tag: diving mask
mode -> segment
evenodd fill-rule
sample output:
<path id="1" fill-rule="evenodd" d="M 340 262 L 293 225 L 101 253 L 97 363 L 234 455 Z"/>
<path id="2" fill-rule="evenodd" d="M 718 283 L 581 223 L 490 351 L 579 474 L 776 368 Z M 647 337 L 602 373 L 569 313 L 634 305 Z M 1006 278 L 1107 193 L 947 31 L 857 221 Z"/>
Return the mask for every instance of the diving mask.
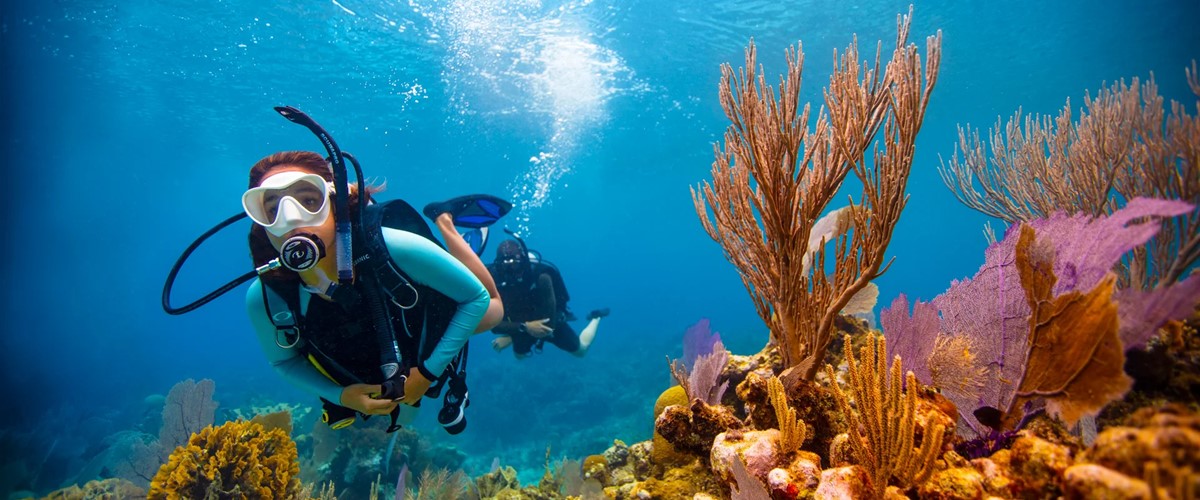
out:
<path id="1" fill-rule="evenodd" d="M 297 228 L 319 226 L 328 219 L 330 211 L 329 194 L 332 190 L 330 185 L 319 175 L 295 171 L 288 171 L 272 175 L 263 180 L 259 186 L 246 191 L 242 198 L 243 207 L 249 217 L 278 238 Z"/>

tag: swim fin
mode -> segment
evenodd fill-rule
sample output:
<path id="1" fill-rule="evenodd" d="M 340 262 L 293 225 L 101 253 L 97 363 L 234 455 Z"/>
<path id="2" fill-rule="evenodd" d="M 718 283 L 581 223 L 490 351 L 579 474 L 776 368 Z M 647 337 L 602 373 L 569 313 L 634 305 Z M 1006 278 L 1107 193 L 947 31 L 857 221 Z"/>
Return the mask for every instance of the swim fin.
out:
<path id="1" fill-rule="evenodd" d="M 441 213 L 450 213 L 455 226 L 466 228 L 484 228 L 490 226 L 512 209 L 512 204 L 504 200 L 494 196 L 483 194 L 474 194 L 456 197 L 443 202 L 436 202 L 426 205 L 423 210 L 423 214 L 430 219 L 436 219 Z"/>
<path id="2" fill-rule="evenodd" d="M 477 256 L 482 257 L 483 252 L 486 247 L 488 241 L 489 227 L 483 227 L 481 228 L 470 228 L 460 234 Z"/>

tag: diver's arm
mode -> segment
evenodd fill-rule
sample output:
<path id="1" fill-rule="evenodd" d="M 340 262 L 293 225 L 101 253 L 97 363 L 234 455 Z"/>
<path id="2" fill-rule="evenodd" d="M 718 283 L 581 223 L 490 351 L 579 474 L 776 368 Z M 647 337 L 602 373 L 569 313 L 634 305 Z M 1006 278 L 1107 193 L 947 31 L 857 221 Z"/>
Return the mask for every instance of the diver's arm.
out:
<path id="1" fill-rule="evenodd" d="M 276 330 L 269 318 L 263 300 L 262 283 L 256 278 L 249 288 L 246 298 L 247 312 L 259 342 L 270 364 L 291 383 L 308 392 L 335 403 L 341 403 L 342 387 L 324 376 L 300 354 L 298 346 L 289 349 L 281 347 L 276 342 Z"/>
<path id="2" fill-rule="evenodd" d="M 489 304 L 489 294 L 478 278 L 464 265 L 430 240 L 414 233 L 383 227 L 382 231 L 393 261 L 414 280 L 432 288 L 458 302 L 458 307 L 445 332 L 429 358 L 419 361 L 423 374 L 432 374 L 435 378 L 441 375 L 475 330 L 486 312 Z"/>
<path id="3" fill-rule="evenodd" d="M 523 332 L 522 328 L 523 322 L 510 321 L 505 319 L 492 329 L 492 332 L 498 335 L 509 335 L 509 336 Z"/>

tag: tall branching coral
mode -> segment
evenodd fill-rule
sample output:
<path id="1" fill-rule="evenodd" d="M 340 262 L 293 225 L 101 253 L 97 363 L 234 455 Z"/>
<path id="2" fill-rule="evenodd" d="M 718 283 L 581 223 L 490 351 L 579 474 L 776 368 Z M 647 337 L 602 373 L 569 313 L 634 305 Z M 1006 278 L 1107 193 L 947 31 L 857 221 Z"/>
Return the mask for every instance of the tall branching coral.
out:
<path id="1" fill-rule="evenodd" d="M 716 146 L 711 181 L 691 190 L 695 209 L 707 233 L 722 246 L 727 259 L 736 266 L 761 318 L 767 324 L 787 366 L 800 368 L 802 378 L 813 379 L 831 339 L 835 317 L 858 292 L 886 270 L 883 260 L 892 232 L 907 199 L 903 191 L 911 168 L 914 142 L 936 79 L 940 58 L 941 34 L 927 38 L 924 69 L 917 47 L 907 43 L 912 11 L 898 18 L 897 44 L 885 69 L 880 71 L 878 50 L 873 67 L 860 62 L 856 40 L 841 56 L 834 54 L 835 68 L 814 128 L 809 130 L 810 106 L 799 103 L 803 53 L 799 47 L 785 51 L 789 68 L 778 93 L 759 73 L 754 43 L 747 48 L 745 67 L 739 72 L 724 64 L 719 90 L 721 104 L 732 123 L 725 133 L 723 149 Z M 826 266 L 826 249 L 824 243 L 806 259 L 812 229 L 852 171 L 864 186 L 859 202 L 853 202 L 847 219 L 849 230 L 835 237 L 832 274 Z"/>
<path id="2" fill-rule="evenodd" d="M 849 369 L 847 383 L 851 396 L 847 395 L 836 382 L 836 375 L 832 366 L 824 365 L 841 410 L 848 420 L 849 444 L 857 463 L 866 469 L 871 477 L 878 498 L 882 498 L 887 486 L 892 478 L 902 489 L 924 482 L 940 454 L 945 429 L 939 425 L 924 430 L 919 449 L 915 445 L 915 430 L 918 384 L 912 371 L 902 378 L 900 357 L 896 355 L 889 371 L 887 366 L 886 341 L 881 335 L 875 340 L 866 342 L 860 350 L 861 364 L 854 356 L 848 335 L 845 342 L 845 356 Z M 850 398 L 854 401 L 856 410 L 851 407 Z"/>
<path id="3" fill-rule="evenodd" d="M 1152 76 L 1144 85 L 1135 77 L 1128 86 L 1123 81 L 1101 90 L 1094 99 L 1088 94 L 1076 120 L 1069 101 L 1056 117 L 1033 115 L 1023 116 L 1019 110 L 1002 126 L 999 118 L 984 143 L 976 129 L 960 128 L 955 154 L 939 169 L 945 183 L 964 205 L 1012 224 L 1050 217 L 1057 212 L 1080 213 L 1094 217 L 1111 214 L 1136 197 L 1179 199 L 1200 207 L 1200 115 L 1188 115 L 1188 106 L 1172 100 L 1169 115 L 1164 116 L 1164 103 Z M 1120 266 L 1122 287 L 1141 289 L 1167 286 L 1179 281 L 1200 258 L 1200 209 L 1170 220 L 1152 242 L 1133 251 Z M 1191 90 L 1197 97 L 1195 108 L 1200 114 L 1200 81 L 1195 62 L 1185 72 Z"/>

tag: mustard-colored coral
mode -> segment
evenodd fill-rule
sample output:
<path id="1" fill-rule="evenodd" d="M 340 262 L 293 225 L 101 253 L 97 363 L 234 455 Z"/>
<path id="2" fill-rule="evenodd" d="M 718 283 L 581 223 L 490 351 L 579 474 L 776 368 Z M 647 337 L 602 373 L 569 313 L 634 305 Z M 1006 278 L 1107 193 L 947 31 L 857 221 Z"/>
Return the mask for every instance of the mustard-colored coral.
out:
<path id="1" fill-rule="evenodd" d="M 850 398 L 837 383 L 837 378 L 832 366 L 826 364 L 826 372 L 840 407 L 848 420 L 849 442 L 853 457 L 871 476 L 877 497 L 882 497 L 891 479 L 903 489 L 922 483 L 928 478 L 941 451 L 944 429 L 941 424 L 934 424 L 933 429 L 925 429 L 918 449 L 915 440 L 916 415 L 918 386 L 915 375 L 910 371 L 902 376 L 900 356 L 895 357 L 889 372 L 886 360 L 886 339 L 880 335 L 873 341 L 867 341 L 860 349 L 861 364 L 853 354 L 848 335 L 845 341 L 845 355 L 849 370 L 847 385 L 857 408 L 850 406 Z"/>
<path id="2" fill-rule="evenodd" d="M 669 442 L 659 434 L 656 429 L 653 435 L 653 442 L 651 456 L 653 463 L 665 465 L 682 464 L 692 459 L 688 454 L 679 451 Z M 679 385 L 674 385 L 663 392 L 656 401 L 654 412 L 655 420 L 659 417 L 668 406 L 681 405 L 686 407 L 689 403 L 687 395 L 683 387 Z"/>
<path id="3" fill-rule="evenodd" d="M 180 446 L 171 454 L 167 463 L 161 467 L 151 482 L 148 500 L 167 500 L 201 498 L 260 499 L 295 498 L 301 489 L 297 451 L 294 441 L 283 430 L 276 428 L 267 430 L 259 423 L 239 420 L 216 426 L 210 426 L 193 435 L 186 446 Z"/>
<path id="4" fill-rule="evenodd" d="M 586 457 L 581 465 L 584 478 L 594 478 L 603 481 L 608 465 L 606 458 L 601 454 L 594 454 Z"/>
<path id="5" fill-rule="evenodd" d="M 780 434 L 780 442 L 781 452 L 790 453 L 799 450 L 807 436 L 807 429 L 803 421 L 797 418 L 797 411 L 789 406 L 785 389 L 779 378 L 772 376 L 767 383 L 769 399 L 776 412 Z"/>

